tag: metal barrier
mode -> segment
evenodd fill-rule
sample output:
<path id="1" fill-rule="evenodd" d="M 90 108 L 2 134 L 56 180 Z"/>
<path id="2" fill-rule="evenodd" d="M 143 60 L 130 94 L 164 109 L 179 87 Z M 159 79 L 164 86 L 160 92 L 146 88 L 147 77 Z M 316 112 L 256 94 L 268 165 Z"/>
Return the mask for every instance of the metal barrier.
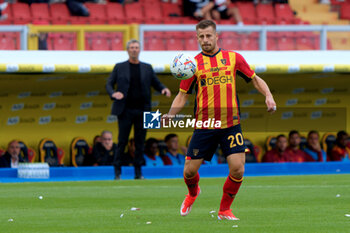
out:
<path id="1" fill-rule="evenodd" d="M 77 50 L 85 50 L 85 32 L 123 32 L 123 44 L 125 48 L 127 42 L 131 37 L 135 37 L 137 32 L 137 25 L 48 25 L 50 26 L 42 25 L 39 26 L 35 25 L 29 25 L 28 49 L 31 50 L 38 50 L 38 33 L 59 32 L 73 32 L 77 33 Z"/>
<path id="2" fill-rule="evenodd" d="M 314 31 L 320 32 L 320 50 L 327 50 L 327 32 L 350 32 L 350 26 L 337 26 L 315 25 L 287 25 L 259 26 L 251 25 L 243 26 L 217 25 L 217 31 L 244 32 L 260 32 L 259 42 L 259 46 L 260 50 L 267 50 L 267 32 L 287 32 L 291 31 L 296 32 L 303 32 L 307 31 L 316 32 Z M 195 31 L 195 25 L 139 25 L 139 33 L 140 39 L 141 47 L 142 51 L 144 47 L 144 32 L 147 31 Z"/>
<path id="3" fill-rule="evenodd" d="M 23 50 L 27 50 L 28 46 L 27 36 L 28 34 L 28 27 L 24 25 L 23 26 L 15 25 L 8 25 L 4 26 L 0 26 L 0 32 L 20 32 L 20 49 Z"/>

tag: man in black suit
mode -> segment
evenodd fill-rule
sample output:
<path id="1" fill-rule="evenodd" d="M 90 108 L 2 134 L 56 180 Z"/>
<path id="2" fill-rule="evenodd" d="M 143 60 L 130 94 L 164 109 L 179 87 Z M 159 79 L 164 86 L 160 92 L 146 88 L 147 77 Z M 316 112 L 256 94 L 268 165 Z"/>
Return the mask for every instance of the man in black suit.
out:
<path id="1" fill-rule="evenodd" d="M 18 142 L 19 141 L 13 140 L 8 144 L 8 147 L 6 153 L 2 156 L 0 158 L 0 169 L 1 167 L 8 168 L 17 168 L 19 162 L 24 162 L 23 159 L 20 154 L 20 146 Z"/>
<path id="2" fill-rule="evenodd" d="M 115 178 L 120 180 L 121 170 L 121 160 L 126 146 L 128 142 L 130 131 L 133 124 L 134 126 L 135 150 L 134 166 L 135 168 L 135 179 L 143 179 L 141 169 L 144 144 L 146 133 L 146 129 L 143 128 L 143 111 L 151 111 L 151 86 L 156 90 L 170 98 L 171 93 L 170 90 L 161 83 L 155 74 L 151 65 L 139 61 L 140 47 L 139 41 L 135 40 L 130 40 L 127 44 L 127 50 L 129 57 L 127 61 L 116 64 L 106 84 L 106 89 L 112 100 L 114 100 L 112 108 L 112 115 L 118 115 L 118 121 L 119 130 L 118 141 L 118 151 L 115 160 Z M 116 84 L 116 89 L 113 88 Z"/>

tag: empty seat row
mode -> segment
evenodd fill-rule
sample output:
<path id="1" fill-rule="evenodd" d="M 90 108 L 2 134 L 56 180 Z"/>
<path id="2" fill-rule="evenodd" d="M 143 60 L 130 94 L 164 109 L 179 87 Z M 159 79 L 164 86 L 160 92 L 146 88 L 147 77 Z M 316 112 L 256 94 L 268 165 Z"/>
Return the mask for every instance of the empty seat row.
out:
<path id="1" fill-rule="evenodd" d="M 196 38 L 196 34 L 192 32 L 148 32 L 144 34 L 145 42 L 144 46 L 145 50 L 198 50 L 198 44 Z M 320 47 L 319 36 L 311 32 L 291 32 L 289 33 L 272 33 L 267 35 L 267 50 L 318 50 Z M 219 36 L 219 46 L 224 49 L 229 50 L 259 50 L 259 33 L 246 33 L 222 32 Z M 329 43 L 327 48 L 331 49 Z"/>
<path id="2" fill-rule="evenodd" d="M 175 16 L 182 16 L 182 10 L 178 4 L 156 2 L 148 4 L 136 3 L 123 5 L 118 3 L 99 4 L 93 3 L 87 3 L 85 4 L 90 13 L 90 17 L 71 16 L 67 6 L 63 3 L 48 4 L 44 3 L 34 3 L 29 6 L 27 3 L 16 3 L 10 4 L 3 13 L 8 15 L 8 19 L 0 22 L 0 24 L 26 24 L 30 23 L 37 24 L 111 24 L 138 23 L 181 23 L 184 21 L 188 21 L 190 19 L 181 19 L 181 17 L 170 17 L 170 15 Z"/>

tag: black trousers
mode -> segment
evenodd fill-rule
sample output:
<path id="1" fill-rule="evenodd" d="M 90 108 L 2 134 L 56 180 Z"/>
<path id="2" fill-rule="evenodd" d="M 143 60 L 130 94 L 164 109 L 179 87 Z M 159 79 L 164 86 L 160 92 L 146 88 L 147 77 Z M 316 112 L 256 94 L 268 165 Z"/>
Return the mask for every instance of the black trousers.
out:
<path id="1" fill-rule="evenodd" d="M 134 162 L 135 174 L 135 178 L 141 178 L 142 175 L 141 168 L 143 161 L 143 157 L 144 145 L 146 134 L 146 129 L 143 128 L 143 110 L 137 109 L 130 109 L 126 108 L 122 114 L 118 115 L 118 124 L 119 128 L 118 143 L 118 149 L 114 164 L 115 168 L 115 173 L 116 177 L 121 175 L 121 169 L 122 157 L 124 153 L 126 145 L 127 146 L 130 133 L 132 126 L 134 126 L 135 153 Z"/>

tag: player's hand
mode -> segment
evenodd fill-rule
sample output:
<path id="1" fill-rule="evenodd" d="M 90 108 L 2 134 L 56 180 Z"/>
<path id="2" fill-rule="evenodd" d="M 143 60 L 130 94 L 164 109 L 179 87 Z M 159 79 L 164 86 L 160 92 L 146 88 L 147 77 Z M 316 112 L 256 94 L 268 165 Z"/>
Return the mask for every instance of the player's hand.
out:
<path id="1" fill-rule="evenodd" d="M 112 97 L 118 100 L 120 100 L 124 98 L 124 94 L 122 92 L 116 91 L 118 92 L 114 92 L 112 95 Z"/>
<path id="2" fill-rule="evenodd" d="M 265 102 L 267 107 L 267 111 L 271 113 L 274 113 L 277 109 L 276 104 L 272 96 L 266 96 L 266 98 Z"/>
<path id="3" fill-rule="evenodd" d="M 168 114 L 164 114 L 163 116 L 162 114 L 161 121 L 162 125 L 168 125 L 168 124 L 170 120 L 171 119 L 174 117 Z"/>
<path id="4" fill-rule="evenodd" d="M 164 88 L 161 92 L 162 95 L 164 95 L 169 98 L 170 96 L 171 98 L 171 92 L 168 88 Z"/>

